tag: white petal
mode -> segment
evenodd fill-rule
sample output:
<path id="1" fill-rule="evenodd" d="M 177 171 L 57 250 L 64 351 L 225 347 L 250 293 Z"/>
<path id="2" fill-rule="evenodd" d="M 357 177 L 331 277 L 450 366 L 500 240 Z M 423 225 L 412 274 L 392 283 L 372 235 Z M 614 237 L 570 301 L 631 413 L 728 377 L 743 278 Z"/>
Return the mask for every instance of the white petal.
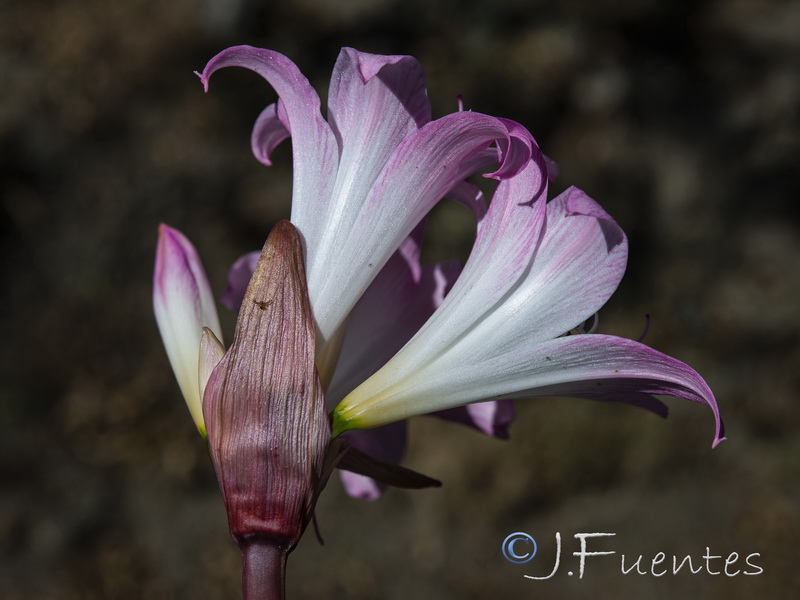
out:
<path id="1" fill-rule="evenodd" d="M 676 396 L 707 405 L 715 415 L 716 429 L 713 446 L 724 440 L 724 432 L 714 396 L 705 381 L 688 365 L 634 341 L 607 335 L 576 335 L 535 344 L 528 348 L 517 346 L 510 347 L 490 358 L 474 361 L 456 352 L 452 352 L 379 396 L 360 401 L 358 389 L 340 404 L 336 417 L 342 425 L 350 418 L 361 427 L 375 426 L 416 415 L 495 397 L 573 396 L 630 403 L 631 398 L 660 394 Z"/>
<path id="2" fill-rule="evenodd" d="M 544 223 L 546 187 L 542 166 L 531 160 L 528 166 L 516 176 L 499 184 L 486 216 L 481 223 L 473 250 L 460 276 L 440 307 L 405 347 L 386 364 L 373 378 L 379 377 L 385 386 L 389 386 L 429 364 L 481 321 L 486 315 L 502 304 L 505 297 L 525 272 L 538 244 Z"/>

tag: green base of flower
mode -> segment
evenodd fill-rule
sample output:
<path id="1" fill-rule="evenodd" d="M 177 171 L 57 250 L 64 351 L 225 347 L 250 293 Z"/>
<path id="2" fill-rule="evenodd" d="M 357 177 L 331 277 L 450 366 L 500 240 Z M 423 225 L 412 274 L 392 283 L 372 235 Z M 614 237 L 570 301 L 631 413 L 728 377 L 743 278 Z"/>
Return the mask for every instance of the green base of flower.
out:
<path id="1" fill-rule="evenodd" d="M 353 429 L 359 429 L 356 419 L 347 418 L 343 416 L 345 409 L 339 405 L 333 410 L 331 418 L 332 437 L 334 438 L 347 431 Z"/>

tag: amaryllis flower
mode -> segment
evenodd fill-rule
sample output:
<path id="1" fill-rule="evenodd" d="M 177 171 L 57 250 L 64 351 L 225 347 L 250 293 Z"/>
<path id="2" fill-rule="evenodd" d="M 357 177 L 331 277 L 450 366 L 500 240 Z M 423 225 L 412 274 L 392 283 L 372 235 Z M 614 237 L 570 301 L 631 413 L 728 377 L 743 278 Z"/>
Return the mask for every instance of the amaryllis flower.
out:
<path id="1" fill-rule="evenodd" d="M 619 284 L 627 261 L 627 239 L 612 218 L 583 192 L 573 187 L 547 203 L 548 176 L 556 171 L 525 128 L 512 121 L 463 110 L 432 121 L 420 64 L 411 57 L 371 55 L 344 48 L 336 64 L 330 86 L 327 119 L 322 118 L 319 97 L 293 63 L 277 52 L 240 46 L 213 57 L 200 76 L 207 89 L 209 76 L 221 67 L 240 66 L 257 72 L 270 83 L 280 97 L 259 115 L 251 138 L 255 156 L 268 166 L 273 148 L 291 136 L 294 165 L 292 218 L 275 226 L 261 252 L 243 257 L 232 268 L 223 302 L 239 312 L 232 346 L 224 348 L 209 285 L 193 247 L 178 231 L 161 226 L 154 289 L 156 315 L 172 365 L 199 429 L 208 434 L 209 450 L 227 509 L 231 534 L 242 549 L 245 598 L 282 598 L 286 558 L 311 520 L 316 500 L 335 466 L 352 473 L 344 478 L 350 492 L 371 499 L 380 493 L 379 483 L 412 487 L 438 485 L 436 481 L 397 466 L 405 439 L 405 418 L 430 413 L 503 437 L 513 416 L 512 400 L 542 396 L 572 396 L 630 404 L 666 415 L 666 406 L 652 395 L 674 395 L 707 405 L 717 421 L 713 445 L 724 439 L 716 401 L 705 381 L 689 366 L 640 343 L 618 337 L 585 332 L 583 324 L 597 313 Z M 475 215 L 477 236 L 467 264 L 419 265 L 425 214 L 445 196 L 468 205 Z M 491 168 L 497 187 L 488 208 L 479 190 L 465 179 Z"/>

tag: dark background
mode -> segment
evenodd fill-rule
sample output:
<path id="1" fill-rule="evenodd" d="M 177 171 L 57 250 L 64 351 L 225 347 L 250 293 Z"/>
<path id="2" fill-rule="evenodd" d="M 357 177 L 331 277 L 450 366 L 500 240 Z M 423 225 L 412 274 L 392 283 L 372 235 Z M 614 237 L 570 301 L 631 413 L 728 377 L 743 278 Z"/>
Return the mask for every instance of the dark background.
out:
<path id="1" fill-rule="evenodd" d="M 150 281 L 158 222 L 182 229 L 198 247 L 216 292 L 222 290 L 227 267 L 240 253 L 260 247 L 272 223 L 289 214 L 291 159 L 288 143 L 276 153 L 276 167 L 265 169 L 249 153 L 249 130 L 260 109 L 275 98 L 269 86 L 243 69 L 220 72 L 206 96 L 192 72 L 228 45 L 248 43 L 282 51 L 295 61 L 324 97 L 339 47 L 417 56 L 426 69 L 435 117 L 455 110 L 459 92 L 470 109 L 521 121 L 563 169 L 556 188 L 577 184 L 604 205 L 631 237 L 630 269 L 616 296 L 602 312 L 601 331 L 636 338 L 652 314 L 647 343 L 695 366 L 715 389 L 730 440 L 711 452 L 712 418 L 705 408 L 675 399 L 667 422 L 633 409 L 564 398 L 523 403 L 509 443 L 426 418 L 413 422 L 409 464 L 446 482 L 439 491 L 393 491 L 373 505 L 346 498 L 333 480 L 317 508 L 325 547 L 307 535 L 289 561 L 289 598 L 782 598 L 799 589 L 800 487 L 799 209 L 800 3 L 775 0 L 660 1 L 654 0 L 477 1 L 365 0 L 272 2 L 209 0 L 6 0 L 0 8 L 0 223 L 2 275 L 0 414 L 0 598 L 29 599 L 237 598 L 240 569 L 210 464 L 172 376 L 152 317 Z M 714 555 L 759 553 L 760 576 L 620 574 L 619 556 L 702 555 L 708 546 Z M 450 206 L 433 215 L 428 260 L 465 255 L 469 222 Z M 591 547 L 617 550 L 617 556 L 590 558 L 585 578 L 569 577 L 575 532 L 616 532 L 617 537 Z M 500 542 L 512 531 L 529 531 L 540 543 L 540 556 L 526 566 L 511 566 L 500 555 Z M 564 537 L 563 567 L 552 580 L 537 583 L 521 577 L 550 572 L 556 530 Z M 228 340 L 233 317 L 223 314 Z"/>

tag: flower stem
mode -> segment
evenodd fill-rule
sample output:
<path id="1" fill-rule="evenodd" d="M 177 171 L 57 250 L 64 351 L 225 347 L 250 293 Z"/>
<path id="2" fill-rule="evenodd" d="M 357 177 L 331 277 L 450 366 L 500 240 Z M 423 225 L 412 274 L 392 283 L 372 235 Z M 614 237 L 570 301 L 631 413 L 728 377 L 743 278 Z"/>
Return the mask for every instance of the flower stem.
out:
<path id="1" fill-rule="evenodd" d="M 288 550 L 284 544 L 274 543 L 263 540 L 254 540 L 241 546 L 243 574 L 242 578 L 243 594 L 243 600 L 284 600 L 285 594 L 285 572 Z"/>

